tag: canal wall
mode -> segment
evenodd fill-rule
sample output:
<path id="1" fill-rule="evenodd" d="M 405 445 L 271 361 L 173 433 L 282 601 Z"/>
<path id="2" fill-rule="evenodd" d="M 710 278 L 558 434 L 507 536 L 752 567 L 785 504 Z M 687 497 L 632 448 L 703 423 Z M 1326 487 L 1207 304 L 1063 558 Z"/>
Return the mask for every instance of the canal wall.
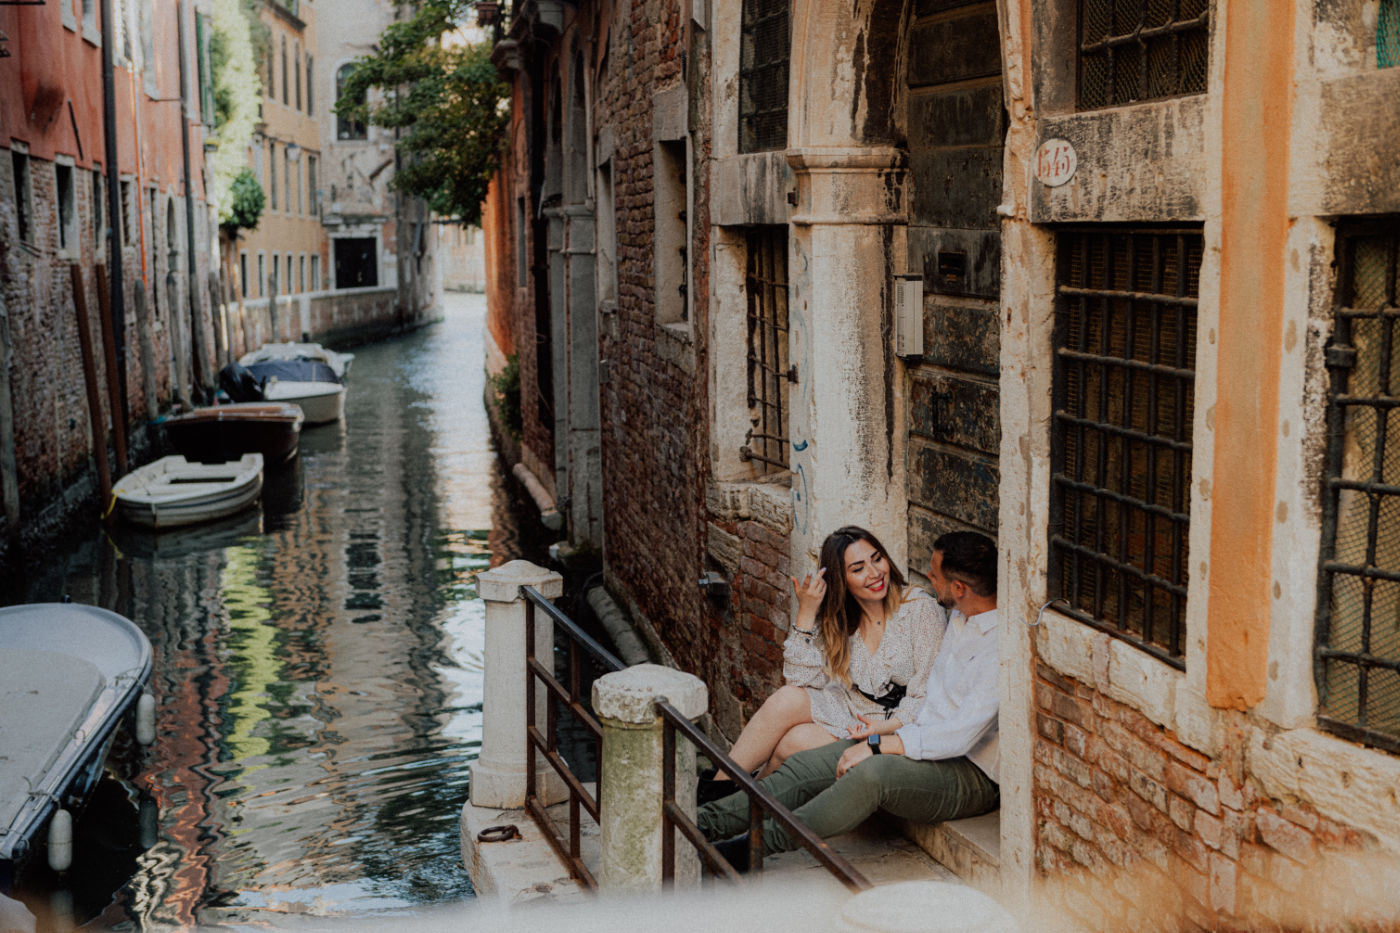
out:
<path id="1" fill-rule="evenodd" d="M 18 475 L 17 520 L 8 521 L 0 542 L 0 585 L 19 579 L 27 568 L 38 564 L 55 543 L 104 512 L 84 397 L 75 320 L 71 311 L 38 328 L 25 309 L 33 303 L 0 303 L 0 318 L 10 350 L 8 372 L 14 416 L 13 433 Z M 222 305 L 212 318 L 223 331 L 224 345 L 232 359 L 269 341 L 307 339 L 343 349 L 427 325 L 441 318 L 440 303 L 406 309 L 395 286 L 302 293 Z M 168 322 L 155 336 L 151 393 L 156 407 L 147 400 L 138 340 L 128 339 L 129 423 L 126 438 L 129 465 L 132 469 L 153 459 L 160 451 L 160 438 L 149 428 L 152 417 L 177 402 L 178 390 L 173 384 Z M 53 297 L 61 307 L 72 308 L 71 288 L 55 272 L 53 279 L 66 284 Z M 98 334 L 94 283 L 86 281 L 93 333 Z M 120 476 L 110 436 L 107 451 L 113 480 Z M 110 407 L 103 391 L 103 420 L 111 424 Z M 97 376 L 105 388 L 105 364 L 97 359 Z M 207 376 L 214 382 L 218 369 L 212 365 Z M 212 327 L 204 345 L 214 347 Z M 132 295 L 143 289 L 138 280 L 132 287 Z M 137 299 L 127 306 L 144 307 Z"/>

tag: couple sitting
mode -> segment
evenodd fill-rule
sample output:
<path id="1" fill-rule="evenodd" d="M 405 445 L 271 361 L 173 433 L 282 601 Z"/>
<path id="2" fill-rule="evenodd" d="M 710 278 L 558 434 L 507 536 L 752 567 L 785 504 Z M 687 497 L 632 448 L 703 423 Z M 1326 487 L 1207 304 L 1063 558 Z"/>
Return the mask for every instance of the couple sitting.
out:
<path id="1" fill-rule="evenodd" d="M 797 586 L 800 610 L 785 645 L 785 685 L 766 701 L 742 732 L 730 755 L 743 768 L 758 769 L 765 788 L 822 838 L 848 832 L 878 810 L 924 823 L 985 814 L 999 805 L 996 777 L 998 676 L 995 547 L 987 536 L 969 532 L 948 533 L 935 540 L 929 575 L 934 596 L 907 584 L 873 534 L 851 525 L 831 534 L 823 544 L 820 569 Z M 739 870 L 748 868 L 748 798 L 742 793 L 726 794 L 732 783 L 718 776 L 702 780 L 697 824 Z M 765 854 L 797 848 L 798 842 L 770 819 L 763 829 Z"/>

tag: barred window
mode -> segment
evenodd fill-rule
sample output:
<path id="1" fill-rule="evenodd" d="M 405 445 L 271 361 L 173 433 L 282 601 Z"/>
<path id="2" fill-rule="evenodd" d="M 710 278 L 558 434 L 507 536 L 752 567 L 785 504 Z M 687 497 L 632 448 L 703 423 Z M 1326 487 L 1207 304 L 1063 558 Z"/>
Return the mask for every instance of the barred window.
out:
<path id="1" fill-rule="evenodd" d="M 786 145 L 790 45 L 789 0 L 743 0 L 740 75 L 740 130 L 739 151 L 745 153 L 784 149 Z"/>
<path id="2" fill-rule="evenodd" d="M 1382 222 L 1341 228 L 1338 239 L 1339 285 L 1333 335 L 1325 355 L 1331 376 L 1327 415 L 1327 458 L 1323 483 L 1322 545 L 1318 603 L 1316 667 L 1320 721 L 1325 728 L 1355 740 L 1400 752 L 1400 556 L 1400 344 L 1396 324 L 1400 314 L 1397 278 L 1400 274 L 1400 218 Z"/>
<path id="3" fill-rule="evenodd" d="M 743 460 L 757 462 L 765 474 L 787 471 L 789 465 L 787 424 L 789 383 L 792 379 L 788 359 L 787 229 L 784 225 L 751 228 L 747 235 L 747 269 L 745 283 L 747 303 L 747 394 L 752 424 L 740 453 Z"/>
<path id="4" fill-rule="evenodd" d="M 1051 596 L 1066 600 L 1069 614 L 1124 639 L 1176 667 L 1184 667 L 1185 623 L 1198 283 L 1203 246 L 1200 230 L 1133 230 L 1102 228 L 1060 234 L 1054 340 L 1050 579 Z"/>
<path id="5" fill-rule="evenodd" d="M 1207 83 L 1209 26 L 1209 0 L 1081 0 L 1079 27 L 1079 108 L 1094 109 L 1142 101 L 1205 92 Z"/>

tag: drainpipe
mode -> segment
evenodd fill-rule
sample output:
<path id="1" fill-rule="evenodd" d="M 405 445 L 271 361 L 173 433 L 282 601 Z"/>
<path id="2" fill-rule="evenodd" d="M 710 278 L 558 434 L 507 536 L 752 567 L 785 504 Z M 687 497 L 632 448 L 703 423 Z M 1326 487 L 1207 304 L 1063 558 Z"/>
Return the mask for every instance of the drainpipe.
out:
<path id="1" fill-rule="evenodd" d="M 120 177 L 116 131 L 114 58 L 116 53 L 112 0 L 100 0 L 100 19 L 102 54 L 104 149 L 107 170 L 108 216 L 109 220 L 108 231 L 111 310 L 122 425 L 129 421 L 126 361 L 126 334 L 124 308 L 124 275 L 120 224 L 122 224 Z M 98 451 L 98 456 L 105 456 L 105 451 Z"/>
<path id="2" fill-rule="evenodd" d="M 187 61 L 185 34 L 184 4 L 178 0 L 176 4 L 181 111 L 181 130 L 186 217 L 187 222 L 188 288 L 194 362 L 195 396 L 206 397 L 211 380 L 206 378 L 206 352 L 200 298 L 201 290 L 198 283 L 195 231 L 194 193 L 192 184 L 189 133 L 190 109 L 188 96 Z"/>

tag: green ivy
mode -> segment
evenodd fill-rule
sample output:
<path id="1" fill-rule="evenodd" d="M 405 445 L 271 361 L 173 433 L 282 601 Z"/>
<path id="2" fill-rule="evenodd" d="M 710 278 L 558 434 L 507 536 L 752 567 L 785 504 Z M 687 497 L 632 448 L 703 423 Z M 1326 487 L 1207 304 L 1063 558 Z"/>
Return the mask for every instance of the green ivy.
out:
<path id="1" fill-rule="evenodd" d="M 489 381 L 493 396 L 493 403 L 501 426 L 513 439 L 518 441 L 522 438 L 523 424 L 521 400 L 519 358 L 517 354 L 512 354 L 507 358 L 507 363 L 500 373 L 489 377 Z"/>

